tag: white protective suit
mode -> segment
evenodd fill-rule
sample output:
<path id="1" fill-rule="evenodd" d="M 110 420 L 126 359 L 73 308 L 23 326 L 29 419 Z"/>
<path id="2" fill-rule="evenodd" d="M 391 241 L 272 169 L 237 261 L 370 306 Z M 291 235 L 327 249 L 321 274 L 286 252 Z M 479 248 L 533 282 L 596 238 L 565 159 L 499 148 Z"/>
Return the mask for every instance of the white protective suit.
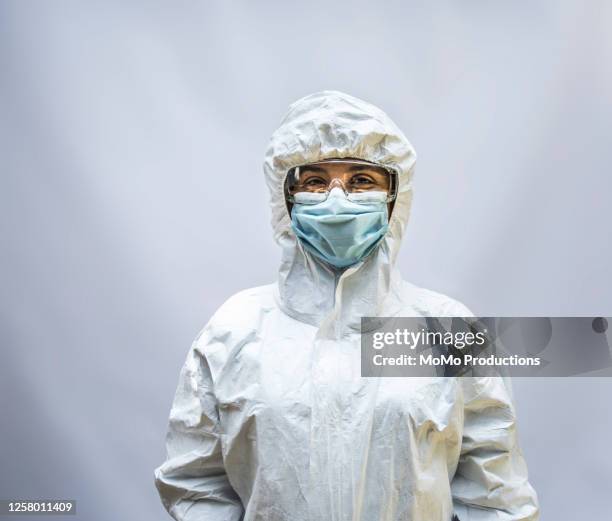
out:
<path id="1" fill-rule="evenodd" d="M 228 299 L 217 311 L 194 342 L 182 370 L 171 414 L 167 440 L 168 460 L 155 471 L 156 483 L 165 507 L 175 519 L 194 521 L 450 521 L 454 513 L 463 521 L 538 520 L 538 504 L 517 439 L 515 413 L 509 385 L 500 377 L 364 378 L 360 376 L 360 316 L 470 316 L 469 311 L 459 302 L 403 281 L 394 264 L 409 215 L 412 194 L 411 181 L 416 155 L 412 145 L 383 111 L 359 99 L 333 90 L 311 94 L 293 103 L 269 143 L 263 168 L 271 194 L 273 232 L 283 254 L 277 283 L 242 291 Z M 301 248 L 291 229 L 282 186 L 289 167 L 340 156 L 358 158 L 396 167 L 400 171 L 399 191 L 386 237 L 369 257 L 338 275 Z"/>

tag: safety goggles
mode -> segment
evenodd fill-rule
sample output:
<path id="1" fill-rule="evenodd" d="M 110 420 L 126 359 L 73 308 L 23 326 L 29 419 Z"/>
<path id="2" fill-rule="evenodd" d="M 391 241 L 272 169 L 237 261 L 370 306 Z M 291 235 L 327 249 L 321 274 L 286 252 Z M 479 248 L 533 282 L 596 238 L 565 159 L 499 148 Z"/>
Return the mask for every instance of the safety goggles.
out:
<path id="1" fill-rule="evenodd" d="M 285 184 L 285 196 L 290 203 L 315 204 L 326 200 L 332 190 L 337 187 L 342 189 L 349 200 L 359 203 L 369 203 L 375 200 L 382 200 L 388 203 L 394 201 L 397 195 L 398 177 L 397 172 L 391 168 L 362 160 L 352 159 L 328 159 L 323 161 L 292 167 L 287 174 Z M 342 169 L 332 166 L 342 164 Z"/>

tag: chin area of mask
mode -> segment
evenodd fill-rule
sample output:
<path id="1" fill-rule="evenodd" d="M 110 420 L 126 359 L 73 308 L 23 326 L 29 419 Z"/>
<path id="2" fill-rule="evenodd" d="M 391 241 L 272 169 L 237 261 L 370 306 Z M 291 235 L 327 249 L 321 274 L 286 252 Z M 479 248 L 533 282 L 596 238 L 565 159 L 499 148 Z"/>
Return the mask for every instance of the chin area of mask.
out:
<path id="1" fill-rule="evenodd" d="M 301 204 L 297 202 L 293 205 L 291 215 L 292 229 L 307 250 L 325 262 L 337 268 L 344 268 L 359 262 L 375 249 L 384 236 L 388 228 L 388 213 L 385 193 L 380 193 L 379 197 L 372 193 L 354 194 L 350 201 L 342 189 L 334 188 L 325 201 L 315 204 Z"/>

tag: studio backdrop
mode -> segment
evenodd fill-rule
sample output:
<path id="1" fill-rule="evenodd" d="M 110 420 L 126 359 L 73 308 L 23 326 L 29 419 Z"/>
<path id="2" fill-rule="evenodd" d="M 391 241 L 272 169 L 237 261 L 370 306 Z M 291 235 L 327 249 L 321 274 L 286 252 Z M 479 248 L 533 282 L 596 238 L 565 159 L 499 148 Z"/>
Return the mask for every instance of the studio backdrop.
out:
<path id="1" fill-rule="evenodd" d="M 417 150 L 414 204 L 398 265 L 407 280 L 458 299 L 480 316 L 612 316 L 610 223 L 612 96 L 612 4 L 604 1 L 466 2 L 308 2 L 47 2 L 7 0 L 0 3 L 0 269 L 0 498 L 75 498 L 80 520 L 167 520 L 153 483 L 153 469 L 163 461 L 166 423 L 179 371 L 193 339 L 219 305 L 238 290 L 274 281 L 280 257 L 272 233 L 262 164 L 266 143 L 291 101 L 317 90 L 337 89 L 379 105 L 397 122 Z M 514 379 L 520 441 L 545 520 L 602 519 L 609 507 L 612 381 L 606 378 Z"/>

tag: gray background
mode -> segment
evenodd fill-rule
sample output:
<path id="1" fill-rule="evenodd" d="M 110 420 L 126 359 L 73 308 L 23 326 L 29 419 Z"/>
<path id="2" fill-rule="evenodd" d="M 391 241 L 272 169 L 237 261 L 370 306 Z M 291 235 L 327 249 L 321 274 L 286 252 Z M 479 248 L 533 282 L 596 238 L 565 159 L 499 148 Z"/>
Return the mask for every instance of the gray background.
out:
<path id="1" fill-rule="evenodd" d="M 451 295 L 481 315 L 612 315 L 610 222 L 612 90 L 612 3 L 603 1 L 492 1 L 336 3 L 227 2 L 0 1 L 0 95 L 1 235 L 0 496 L 77 498 L 79 520 L 167 519 L 154 489 L 152 471 L 163 459 L 166 422 L 179 371 L 191 341 L 219 304 L 237 290 L 274 281 L 280 254 L 272 239 L 261 165 L 266 142 L 291 101 L 318 89 L 340 89 L 381 105 L 405 132 L 419 153 L 413 214 L 399 262 L 403 275 L 414 283 Z M 609 402 L 612 380 L 568 379 L 515 380 L 520 439 L 547 520 L 604 519 L 610 511 L 612 413 Z"/>

